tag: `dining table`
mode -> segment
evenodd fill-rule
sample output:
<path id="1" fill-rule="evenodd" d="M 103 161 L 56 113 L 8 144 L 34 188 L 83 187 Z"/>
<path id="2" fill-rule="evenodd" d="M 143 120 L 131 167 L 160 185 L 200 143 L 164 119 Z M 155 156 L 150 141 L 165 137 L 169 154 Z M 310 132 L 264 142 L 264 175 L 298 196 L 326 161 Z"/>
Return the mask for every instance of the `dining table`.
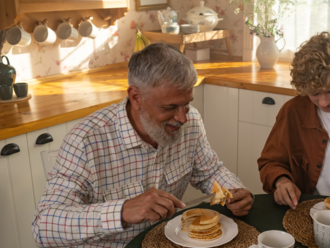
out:
<path id="1" fill-rule="evenodd" d="M 273 194 L 259 194 L 254 196 L 255 198 L 252 207 L 247 215 L 239 217 L 240 216 L 234 216 L 231 211 L 224 206 L 218 205 L 212 205 L 211 207 L 209 202 L 204 202 L 191 208 L 202 208 L 215 210 L 228 217 L 231 217 L 239 219 L 256 228 L 260 233 L 269 230 L 277 230 L 286 231 L 282 224 L 283 218 L 290 206 L 279 205 L 275 202 Z M 165 219 L 156 223 L 140 233 L 133 239 L 127 244 L 126 248 L 135 248 L 142 247 L 142 242 L 146 234 L 155 227 L 163 222 L 168 221 L 183 213 L 188 209 L 184 209 L 174 214 L 171 219 Z M 329 197 L 327 196 L 302 194 L 299 200 L 299 203 L 309 200 L 323 198 Z M 307 247 L 296 241 L 294 247 Z"/>

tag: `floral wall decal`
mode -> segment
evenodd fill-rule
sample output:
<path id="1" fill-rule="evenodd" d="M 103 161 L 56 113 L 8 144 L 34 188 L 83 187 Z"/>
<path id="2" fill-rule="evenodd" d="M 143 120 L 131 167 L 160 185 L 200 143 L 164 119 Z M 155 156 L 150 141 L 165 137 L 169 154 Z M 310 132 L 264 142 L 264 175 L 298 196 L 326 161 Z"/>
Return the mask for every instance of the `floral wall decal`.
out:
<path id="1" fill-rule="evenodd" d="M 118 20 L 115 25 L 105 29 L 99 29 L 99 34 L 96 39 L 80 38 L 79 44 L 71 44 L 64 46 L 59 39 L 52 45 L 43 45 L 33 41 L 28 47 L 23 49 L 9 46 L 5 43 L 2 53 L 8 56 L 10 63 L 17 69 L 17 81 L 23 81 L 33 78 L 42 77 L 79 70 L 97 67 L 116 63 L 127 62 L 134 50 L 136 36 L 135 33 L 136 27 L 142 31 L 153 30 L 160 30 L 160 26 L 158 20 L 157 10 L 137 12 L 134 8 L 135 4 L 135 0 L 129 0 L 131 8 L 125 16 Z M 220 18 L 224 18 L 216 28 L 231 30 L 230 39 L 230 44 L 234 55 L 241 56 L 242 54 L 243 20 L 241 14 L 235 15 L 234 12 L 235 7 L 229 5 L 229 0 L 205 0 L 205 6 L 214 9 L 218 14 Z M 199 5 L 200 0 L 178 0 L 176 1 L 171 1 L 171 8 L 180 12 L 183 19 L 190 8 L 191 9 Z M 226 49 L 226 43 L 222 40 L 214 40 L 216 41 L 205 42 L 203 46 L 219 49 Z M 182 24 L 185 22 L 181 19 L 178 24 Z"/>

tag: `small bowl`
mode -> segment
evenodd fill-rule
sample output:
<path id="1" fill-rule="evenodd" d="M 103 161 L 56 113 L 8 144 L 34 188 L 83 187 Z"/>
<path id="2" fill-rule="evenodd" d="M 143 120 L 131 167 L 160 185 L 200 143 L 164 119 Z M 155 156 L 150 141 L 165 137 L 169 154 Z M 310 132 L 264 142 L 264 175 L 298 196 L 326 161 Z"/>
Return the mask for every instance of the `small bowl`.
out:
<path id="1" fill-rule="evenodd" d="M 198 33 L 200 32 L 200 28 L 199 25 L 191 24 L 182 24 L 181 27 L 181 31 L 184 33 Z"/>

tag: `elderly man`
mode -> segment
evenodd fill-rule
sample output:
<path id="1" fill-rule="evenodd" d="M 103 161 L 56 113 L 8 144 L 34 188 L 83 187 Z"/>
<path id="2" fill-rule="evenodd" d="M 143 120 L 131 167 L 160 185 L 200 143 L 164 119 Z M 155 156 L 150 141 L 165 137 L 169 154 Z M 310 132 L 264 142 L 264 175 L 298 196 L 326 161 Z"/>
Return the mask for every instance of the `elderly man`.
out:
<path id="1" fill-rule="evenodd" d="M 185 208 L 184 204 L 180 201 L 189 182 L 195 187 L 209 194 L 215 180 L 230 189 L 234 197 L 227 202 L 227 207 L 236 215 L 246 215 L 251 207 L 252 199 L 250 193 L 236 176 L 224 167 L 208 143 L 202 121 L 198 111 L 189 105 L 193 98 L 193 87 L 197 79 L 197 73 L 191 61 L 175 48 L 165 44 L 152 44 L 141 51 L 133 54 L 130 60 L 128 77 L 129 87 L 127 91 L 128 95 L 122 102 L 100 110 L 85 118 L 82 122 L 75 126 L 65 138 L 58 155 L 57 161 L 37 209 L 33 226 L 33 235 L 39 247 L 71 246 L 82 247 L 124 247 L 128 242 L 152 223 L 173 215 L 176 208 Z"/>

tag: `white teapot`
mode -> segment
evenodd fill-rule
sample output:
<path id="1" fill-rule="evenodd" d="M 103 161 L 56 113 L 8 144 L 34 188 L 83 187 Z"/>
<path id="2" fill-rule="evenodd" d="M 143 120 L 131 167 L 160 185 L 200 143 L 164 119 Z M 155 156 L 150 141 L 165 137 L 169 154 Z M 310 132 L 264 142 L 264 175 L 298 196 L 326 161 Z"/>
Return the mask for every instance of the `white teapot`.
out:
<path id="1" fill-rule="evenodd" d="M 163 22 L 167 22 L 169 23 L 171 19 L 173 23 L 178 23 L 181 17 L 181 15 L 179 11 L 172 10 L 170 7 L 167 7 L 167 9 L 162 11 L 158 11 L 158 19 L 161 26 L 165 23 Z"/>
<path id="2" fill-rule="evenodd" d="M 212 9 L 204 6 L 204 1 L 200 1 L 200 6 L 193 8 L 187 12 L 186 17 L 187 18 L 181 18 L 191 24 L 199 25 L 200 27 L 200 32 L 212 31 L 215 28 L 219 21 L 223 20 L 223 18 L 219 18 L 217 12 L 216 12 Z"/>

